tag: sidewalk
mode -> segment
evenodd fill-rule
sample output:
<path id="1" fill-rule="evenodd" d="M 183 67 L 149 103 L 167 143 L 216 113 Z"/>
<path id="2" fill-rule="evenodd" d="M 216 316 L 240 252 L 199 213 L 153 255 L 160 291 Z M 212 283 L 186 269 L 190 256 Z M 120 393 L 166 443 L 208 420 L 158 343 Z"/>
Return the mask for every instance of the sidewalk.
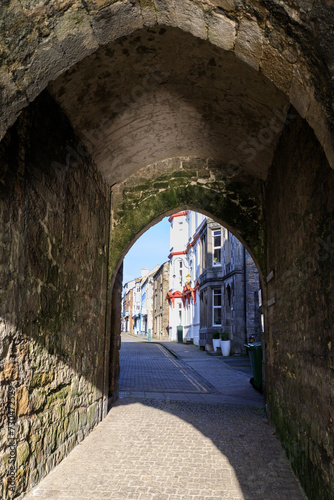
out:
<path id="1" fill-rule="evenodd" d="M 181 391 L 176 394 L 163 392 L 158 393 L 150 391 L 126 391 L 120 390 L 120 397 L 164 399 L 183 401 L 204 402 L 214 404 L 224 403 L 260 407 L 264 406 L 263 396 L 256 391 L 249 382 L 251 377 L 251 371 L 246 373 L 235 368 L 225 361 L 223 357 L 215 356 L 210 356 L 193 344 L 182 344 L 171 342 L 162 342 L 154 340 L 150 342 L 141 336 L 132 335 L 122 333 L 122 342 L 143 342 L 162 346 L 172 355 L 177 359 L 178 364 L 178 368 L 182 370 L 182 365 L 188 369 L 188 377 L 191 377 L 191 372 L 195 373 L 197 383 L 200 376 L 206 383 L 205 386 L 211 388 L 205 391 L 196 391 L 197 394 L 187 391 Z"/>

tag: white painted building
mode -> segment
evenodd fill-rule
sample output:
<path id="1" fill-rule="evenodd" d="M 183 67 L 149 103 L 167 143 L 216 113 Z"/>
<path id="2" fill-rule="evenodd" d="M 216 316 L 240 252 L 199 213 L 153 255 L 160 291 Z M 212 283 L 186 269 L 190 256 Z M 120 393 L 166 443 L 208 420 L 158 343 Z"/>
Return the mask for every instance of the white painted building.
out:
<path id="1" fill-rule="evenodd" d="M 133 309 L 132 313 L 133 321 L 133 334 L 140 335 L 142 331 L 142 293 L 141 286 L 144 279 L 149 273 L 149 269 L 143 268 L 141 271 L 141 278 L 136 279 L 136 285 L 133 292 Z"/>
<path id="2" fill-rule="evenodd" d="M 141 299 L 140 322 L 140 333 L 143 335 L 147 335 L 151 336 L 153 328 L 153 305 L 154 285 L 154 281 L 153 277 L 158 270 L 160 266 L 157 265 L 148 273 L 142 278 L 141 283 Z"/>
<path id="3" fill-rule="evenodd" d="M 182 335 L 183 340 L 192 340 L 194 344 L 199 345 L 200 312 L 199 295 L 200 259 L 199 237 L 198 237 L 201 226 L 205 223 L 206 217 L 199 213 L 188 210 L 172 215 L 169 220 L 171 224 L 170 231 L 170 285 L 167 297 L 169 301 L 169 341 L 178 341 L 178 336 Z"/>

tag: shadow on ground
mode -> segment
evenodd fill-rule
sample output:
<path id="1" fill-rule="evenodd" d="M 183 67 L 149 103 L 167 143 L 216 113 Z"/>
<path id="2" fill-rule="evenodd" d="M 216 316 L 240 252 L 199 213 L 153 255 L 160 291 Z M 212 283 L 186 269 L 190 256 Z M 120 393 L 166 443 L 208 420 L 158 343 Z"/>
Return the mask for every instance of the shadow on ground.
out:
<path id="1" fill-rule="evenodd" d="M 229 481 L 233 481 L 232 474 L 220 469 L 219 460 L 216 464 L 211 462 L 209 455 L 205 456 L 203 462 L 198 464 L 198 479 L 202 482 L 222 481 L 223 498 L 238 498 L 250 500 L 305 500 L 306 498 L 297 480 L 293 474 L 289 463 L 263 409 L 234 405 L 179 402 L 175 401 L 125 398 L 118 400 L 114 406 L 121 406 L 128 407 L 134 404 L 140 404 L 147 408 L 153 408 L 177 417 L 191 426 L 212 442 L 220 453 L 225 456 L 234 472 L 243 495 L 234 497 L 229 487 Z M 191 432 L 184 435 L 185 441 L 191 440 Z"/>

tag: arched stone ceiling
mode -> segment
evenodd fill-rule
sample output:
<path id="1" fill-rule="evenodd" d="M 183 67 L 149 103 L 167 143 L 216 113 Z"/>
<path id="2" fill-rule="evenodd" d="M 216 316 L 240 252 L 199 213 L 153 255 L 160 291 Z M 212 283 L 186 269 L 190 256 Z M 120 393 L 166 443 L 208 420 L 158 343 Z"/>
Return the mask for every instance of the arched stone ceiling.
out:
<path id="1" fill-rule="evenodd" d="M 187 156 L 211 157 L 225 164 L 232 163 L 261 179 L 265 179 L 289 107 L 288 98 L 265 77 L 233 55 L 176 28 L 150 28 L 140 30 L 111 44 L 102 47 L 49 85 L 48 90 L 53 95 L 69 118 L 77 134 L 92 155 L 97 165 L 109 183 L 119 182 L 143 166 L 168 158 Z"/>
<path id="2" fill-rule="evenodd" d="M 262 73 L 289 97 L 290 102 L 314 130 L 327 156 L 329 163 L 334 167 L 333 129 L 334 119 L 333 88 L 334 64 L 334 10 L 332 1 L 315 0 L 311 2 L 303 0 L 251 0 L 246 2 L 242 0 L 64 0 L 58 3 L 47 0 L 8 0 L 0 7 L 0 139 L 14 122 L 23 107 L 27 106 L 51 81 L 99 48 L 144 27 L 165 26 L 177 27 L 222 49 L 233 53 L 241 60 Z"/>

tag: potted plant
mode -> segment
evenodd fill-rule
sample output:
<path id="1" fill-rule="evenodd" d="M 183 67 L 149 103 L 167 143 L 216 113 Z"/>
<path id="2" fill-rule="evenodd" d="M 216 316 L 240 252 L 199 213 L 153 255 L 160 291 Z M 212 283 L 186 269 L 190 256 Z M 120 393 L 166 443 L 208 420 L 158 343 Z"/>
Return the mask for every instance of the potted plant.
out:
<path id="1" fill-rule="evenodd" d="M 225 331 L 224 330 L 221 334 L 221 338 L 220 342 L 222 354 L 224 356 L 228 356 L 230 355 L 231 343 L 229 336 L 229 333 Z"/>
<path id="2" fill-rule="evenodd" d="M 215 352 L 218 350 L 216 349 L 220 347 L 220 333 L 217 331 L 216 330 L 213 334 L 213 341 L 212 339 L 214 351 Z"/>

